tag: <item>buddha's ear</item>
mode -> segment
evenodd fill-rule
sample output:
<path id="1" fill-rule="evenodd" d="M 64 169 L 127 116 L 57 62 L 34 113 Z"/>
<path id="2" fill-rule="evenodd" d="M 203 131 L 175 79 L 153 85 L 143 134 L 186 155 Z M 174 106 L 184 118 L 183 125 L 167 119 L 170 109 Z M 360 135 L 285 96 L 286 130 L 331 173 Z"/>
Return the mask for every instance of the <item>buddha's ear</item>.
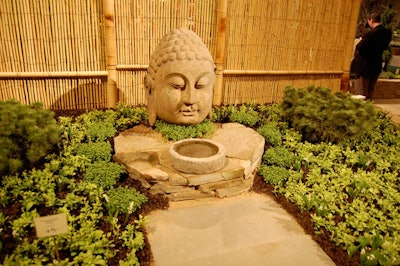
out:
<path id="1" fill-rule="evenodd" d="M 147 74 L 144 79 L 144 86 L 146 94 L 147 105 L 148 115 L 149 125 L 152 126 L 154 125 L 157 117 L 156 111 L 154 107 L 154 101 L 155 96 L 151 94 L 153 94 L 153 92 L 152 87 L 147 76 Z"/>
<path id="2" fill-rule="evenodd" d="M 152 126 L 155 124 L 157 116 L 155 110 L 152 108 L 148 108 L 148 113 L 149 125 Z"/>
<path id="3" fill-rule="evenodd" d="M 153 94 L 154 95 L 147 94 L 147 105 L 148 115 L 149 125 L 152 126 L 154 125 L 157 117 L 157 114 L 155 106 L 157 104 L 155 100 L 155 95 Z"/>

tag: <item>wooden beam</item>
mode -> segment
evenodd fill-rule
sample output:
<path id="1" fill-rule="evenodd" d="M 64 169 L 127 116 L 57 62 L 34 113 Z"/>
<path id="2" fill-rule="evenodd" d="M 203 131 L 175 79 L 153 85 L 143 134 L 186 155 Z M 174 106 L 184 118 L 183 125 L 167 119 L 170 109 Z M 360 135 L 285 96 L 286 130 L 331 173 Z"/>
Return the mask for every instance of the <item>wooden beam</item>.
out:
<path id="1" fill-rule="evenodd" d="M 117 77 L 117 72 L 116 68 L 117 62 L 116 37 L 115 30 L 115 21 L 114 0 L 104 0 L 103 4 L 104 8 L 105 32 L 105 43 L 106 63 L 106 67 L 108 72 L 107 87 L 107 96 L 108 108 L 115 108 L 117 101 L 118 103 Z"/>
<path id="2" fill-rule="evenodd" d="M 0 72 L 0 79 L 30 79 L 28 78 L 37 79 L 47 79 L 68 78 L 94 78 L 99 77 L 99 78 L 108 76 L 108 72 L 106 71 L 61 71 L 57 72 Z"/>
<path id="3" fill-rule="evenodd" d="M 217 29 L 216 52 L 216 57 L 215 61 L 216 67 L 216 80 L 215 84 L 213 101 L 213 105 L 221 105 L 223 101 L 223 75 L 225 56 L 226 35 L 227 19 L 227 14 L 228 0 L 218 0 L 218 10 L 217 25 L 218 29 Z"/>

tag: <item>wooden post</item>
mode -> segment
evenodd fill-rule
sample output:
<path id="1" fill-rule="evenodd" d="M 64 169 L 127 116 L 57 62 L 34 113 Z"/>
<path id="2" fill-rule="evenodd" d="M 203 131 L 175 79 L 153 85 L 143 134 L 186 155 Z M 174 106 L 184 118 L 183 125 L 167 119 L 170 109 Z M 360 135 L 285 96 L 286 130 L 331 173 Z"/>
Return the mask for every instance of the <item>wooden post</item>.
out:
<path id="1" fill-rule="evenodd" d="M 358 20 L 361 4 L 362 0 L 353 0 L 351 15 L 349 19 L 348 27 L 347 32 L 346 43 L 345 54 L 343 64 L 343 73 L 341 81 L 341 86 L 340 90 L 347 93 L 350 79 L 350 66 L 354 51 L 353 51 L 356 32 L 356 27 Z"/>
<path id="2" fill-rule="evenodd" d="M 228 0 L 218 0 L 218 14 L 217 23 L 218 31 L 217 29 L 216 52 L 216 58 L 215 62 L 216 66 L 216 81 L 214 91 L 213 105 L 221 105 L 223 100 L 223 75 L 225 56 L 225 41 L 227 17 L 227 6 Z"/>
<path id="3" fill-rule="evenodd" d="M 117 62 L 116 39 L 115 28 L 115 19 L 114 4 L 114 0 L 104 0 L 104 9 L 105 31 L 105 43 L 106 63 L 106 67 L 108 72 L 107 87 L 107 96 L 108 108 L 115 108 L 116 104 L 118 101 L 118 94 L 116 78 L 117 78 L 117 72 L 116 68 Z"/>

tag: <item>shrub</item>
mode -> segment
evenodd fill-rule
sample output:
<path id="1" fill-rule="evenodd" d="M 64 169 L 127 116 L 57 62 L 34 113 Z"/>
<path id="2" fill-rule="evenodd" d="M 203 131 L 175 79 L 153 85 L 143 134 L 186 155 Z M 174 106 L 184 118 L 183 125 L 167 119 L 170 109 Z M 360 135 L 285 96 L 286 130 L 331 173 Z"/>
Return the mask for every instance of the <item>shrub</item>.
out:
<path id="1" fill-rule="evenodd" d="M 301 132 L 303 139 L 312 143 L 327 142 L 338 143 L 348 138 L 356 138 L 362 136 L 373 128 L 375 120 L 375 108 L 371 102 L 352 99 L 350 95 L 339 92 L 332 94 L 329 88 L 315 88 L 311 87 L 306 90 L 302 89 L 297 89 L 289 87 L 285 89 L 282 105 L 283 111 L 283 116 L 288 122 L 290 126 Z"/>
<path id="2" fill-rule="evenodd" d="M 125 173 L 125 169 L 123 166 L 116 163 L 100 161 L 101 162 L 95 162 L 88 166 L 84 175 L 83 179 L 87 182 L 93 183 L 105 189 L 108 189 L 114 186 L 121 174 Z"/>
<path id="3" fill-rule="evenodd" d="M 186 126 L 171 124 L 165 122 L 158 119 L 155 124 L 155 130 L 159 132 L 167 139 L 173 141 L 177 141 L 188 138 L 200 138 L 209 136 L 215 131 L 215 127 L 210 120 L 206 119 L 202 123 L 195 125 L 190 126 Z"/>
<path id="4" fill-rule="evenodd" d="M 110 161 L 112 156 L 111 151 L 112 153 L 112 148 L 110 143 L 108 142 L 91 142 L 89 143 L 82 143 L 78 148 L 77 155 L 83 155 L 87 157 L 91 162 L 100 161 Z"/>
<path id="5" fill-rule="evenodd" d="M 60 139 L 60 129 L 54 118 L 54 113 L 48 110 L 44 109 L 41 103 L 34 103 L 30 105 L 23 105 L 19 102 L 12 100 L 0 102 L 0 124 L 1 128 L 0 137 L 0 175 L 9 174 L 13 174 L 23 169 L 32 165 L 46 155 Z"/>
<path id="6" fill-rule="evenodd" d="M 263 163 L 267 165 L 271 165 L 278 166 L 286 168 L 290 168 L 293 164 L 295 160 L 295 156 L 291 153 L 284 147 L 278 146 L 280 147 L 272 147 L 266 150 L 263 156 Z"/>
<path id="7" fill-rule="evenodd" d="M 285 168 L 277 166 L 273 166 L 261 165 L 259 169 L 258 173 L 263 176 L 264 180 L 268 183 L 272 185 L 281 185 L 285 183 L 285 182 L 289 177 L 289 171 Z"/>
<path id="8" fill-rule="evenodd" d="M 280 146 L 282 143 L 282 136 L 280 131 L 276 123 L 268 122 L 267 123 L 263 125 L 257 129 L 257 132 L 265 138 L 266 142 L 272 146 Z"/>

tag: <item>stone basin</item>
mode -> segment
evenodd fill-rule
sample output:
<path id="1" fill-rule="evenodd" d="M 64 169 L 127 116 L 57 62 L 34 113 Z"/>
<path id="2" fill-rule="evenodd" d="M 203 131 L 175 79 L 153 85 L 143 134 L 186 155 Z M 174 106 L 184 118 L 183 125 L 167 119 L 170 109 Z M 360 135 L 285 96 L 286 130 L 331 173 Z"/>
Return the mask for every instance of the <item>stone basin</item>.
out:
<path id="1" fill-rule="evenodd" d="M 186 139 L 173 143 L 169 150 L 171 164 L 174 169 L 180 172 L 192 174 L 205 174 L 214 172 L 220 170 L 225 166 L 226 154 L 225 147 L 221 144 L 215 141 L 207 139 Z"/>

